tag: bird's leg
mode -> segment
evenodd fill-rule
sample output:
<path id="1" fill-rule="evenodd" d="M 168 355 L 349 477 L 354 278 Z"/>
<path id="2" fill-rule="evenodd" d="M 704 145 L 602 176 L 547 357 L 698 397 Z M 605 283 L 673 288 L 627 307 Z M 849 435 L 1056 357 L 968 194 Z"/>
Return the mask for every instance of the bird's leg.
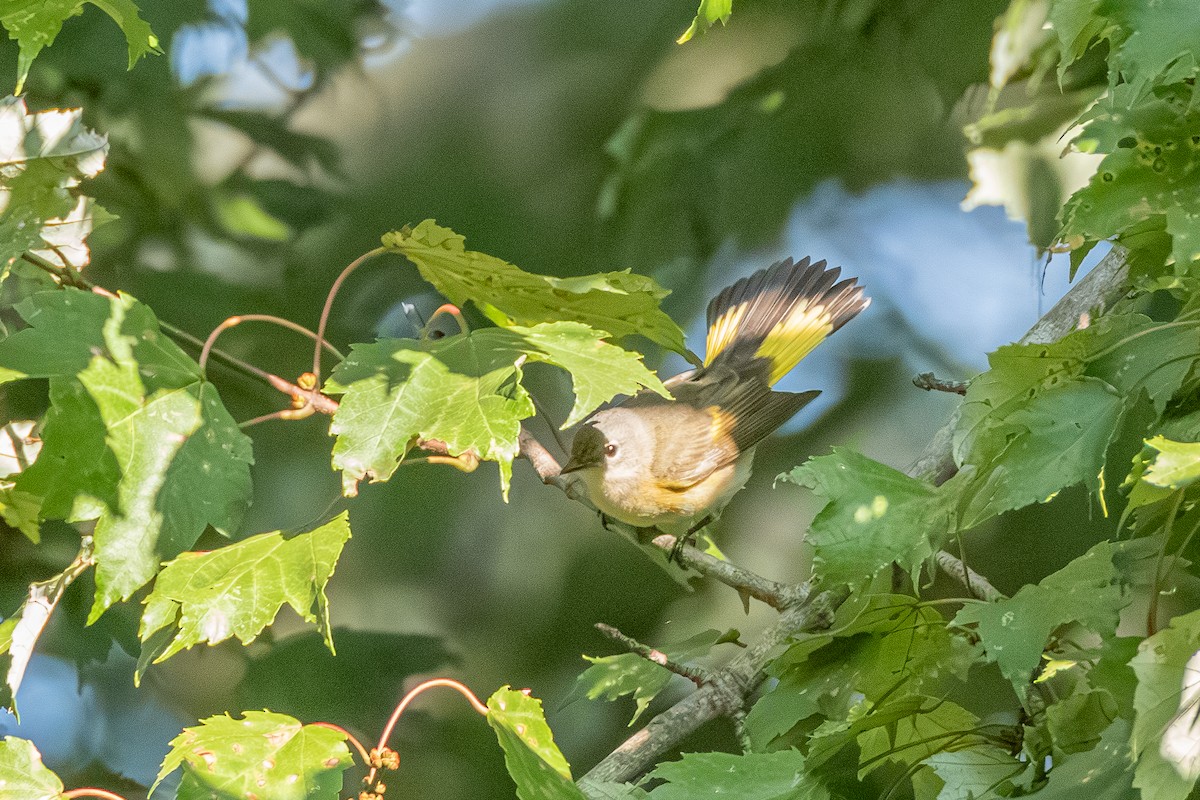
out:
<path id="1" fill-rule="evenodd" d="M 609 517 L 604 512 L 600 511 L 599 514 L 600 522 L 604 530 L 608 531 L 612 531 L 612 528 L 610 526 L 611 521 Z"/>
<path id="2" fill-rule="evenodd" d="M 674 545 L 668 556 L 668 563 L 673 561 L 682 564 L 681 558 L 684 547 L 688 545 L 697 533 L 713 521 L 713 517 L 710 513 L 693 525 L 683 534 L 677 537 Z"/>

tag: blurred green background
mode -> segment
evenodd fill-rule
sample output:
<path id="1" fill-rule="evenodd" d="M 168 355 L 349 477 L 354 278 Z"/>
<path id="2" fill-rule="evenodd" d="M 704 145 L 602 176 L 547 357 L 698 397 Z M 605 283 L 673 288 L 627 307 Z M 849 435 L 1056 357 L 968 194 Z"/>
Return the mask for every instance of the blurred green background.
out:
<path id="1" fill-rule="evenodd" d="M 728 508 L 714 535 L 731 559 L 776 580 L 799 580 L 807 573 L 803 533 L 817 502 L 794 485 L 771 489 L 773 476 L 836 444 L 901 468 L 912 460 L 956 405 L 953 397 L 919 392 L 909 381 L 920 370 L 963 379 L 984 366 L 985 352 L 1018 336 L 1065 288 L 1065 265 L 1037 257 L 1023 229 L 997 209 L 959 210 L 968 186 L 962 129 L 979 107 L 998 0 L 814 0 L 738 2 L 730 25 L 682 46 L 674 43 L 695 12 L 694 1 L 376 2 L 345 0 L 212 0 L 145 4 L 143 12 L 167 50 L 126 72 L 123 37 L 107 17 L 90 6 L 35 63 L 26 92 L 31 109 L 82 105 L 88 125 L 111 136 L 110 162 L 89 190 L 120 219 L 95 232 L 90 280 L 137 295 L 166 320 L 201 337 L 232 313 L 271 312 L 314 327 L 327 289 L 339 270 L 391 229 L 432 217 L 467 237 L 467 245 L 534 271 L 564 276 L 631 267 L 675 290 L 666 305 L 701 349 L 703 304 L 725 283 L 783 256 L 826 258 L 862 278 L 876 303 L 796 371 L 786 389 L 822 388 L 824 398 L 760 450 L 752 483 Z M 677 641 L 706 628 L 738 628 L 749 641 L 773 614 L 756 605 L 747 616 L 733 591 L 704 584 L 690 593 L 518 462 L 510 504 L 502 504 L 494 464 L 469 474 L 416 464 L 345 502 L 330 464 L 327 418 L 253 427 L 255 502 L 241 534 L 311 525 L 348 504 L 354 532 L 329 589 L 339 656 L 332 658 L 288 610 L 259 642 L 192 651 L 152 668 L 139 691 L 131 686 L 137 608 L 118 609 L 84 630 L 90 587 L 73 586 L 22 689 L 23 726 L 0 717 L 0 730 L 32 737 L 61 776 L 138 794 L 181 726 L 212 714 L 260 707 L 342 724 L 372 741 L 412 675 L 454 675 L 485 696 L 504 683 L 533 689 L 578 776 L 626 737 L 632 702 L 562 704 L 587 654 L 617 652 L 591 625 L 603 621 L 647 642 Z M 513 796 L 491 731 L 455 697 L 429 696 L 404 718 L 394 742 L 404 762 L 392 792 L 445 799 Z M 969 561 L 1006 591 L 1071 559 L 1115 525 L 1079 499 L 1010 515 L 966 542 Z M 411 332 L 402 302 L 427 315 L 439 302 L 400 258 L 389 255 L 353 275 L 335 305 L 329 334 L 336 345 Z M 73 557 L 78 535 L 63 526 L 37 551 L 15 532 L 0 530 L 0 609 L 15 608 L 30 580 L 55 573 Z M 220 347 L 286 377 L 307 369 L 312 348 L 286 331 L 247 324 L 222 336 Z M 283 397 L 243 376 L 215 366 L 212 373 L 235 418 L 248 419 L 282 407 Z M 539 380 L 548 417 L 562 420 L 568 407 L 564 381 L 548 373 Z M 2 399 L 11 418 L 38 408 L 37 388 L 12 389 Z M 686 748 L 737 746 L 726 724 L 705 728 Z M 15 46 L 0 46 L 0 82 L 13 85 Z M 668 372 L 682 365 L 648 348 L 648 360 Z M 553 447 L 548 426 L 535 420 L 535 432 Z M 652 711 L 687 691 L 678 685 Z"/>

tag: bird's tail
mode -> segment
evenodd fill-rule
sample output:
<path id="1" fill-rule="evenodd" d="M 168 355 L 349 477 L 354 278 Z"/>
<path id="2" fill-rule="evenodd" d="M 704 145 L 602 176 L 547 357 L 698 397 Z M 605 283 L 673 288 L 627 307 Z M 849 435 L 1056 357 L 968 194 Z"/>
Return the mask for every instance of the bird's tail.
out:
<path id="1" fill-rule="evenodd" d="M 719 293 L 709 304 L 705 367 L 719 358 L 735 365 L 765 358 L 770 363 L 769 384 L 773 385 L 798 364 L 812 349 L 870 304 L 854 277 L 839 281 L 841 268 L 828 269 L 824 260 L 812 264 L 807 256 L 796 264 L 789 258 L 736 282 Z"/>

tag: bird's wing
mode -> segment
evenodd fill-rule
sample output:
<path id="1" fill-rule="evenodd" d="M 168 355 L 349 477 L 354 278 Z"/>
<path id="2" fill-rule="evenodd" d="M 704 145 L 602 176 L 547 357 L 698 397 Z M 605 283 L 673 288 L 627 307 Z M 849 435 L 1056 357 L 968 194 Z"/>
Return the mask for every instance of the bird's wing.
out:
<path id="1" fill-rule="evenodd" d="M 651 472 L 664 488 L 683 490 L 703 480 L 716 471 L 736 461 L 740 455 L 756 445 L 820 393 L 815 391 L 798 394 L 772 391 L 762 376 L 741 374 L 719 368 L 698 371 L 692 378 L 671 388 L 676 400 L 647 406 L 644 411 L 659 417 L 654 427 L 658 438 Z"/>

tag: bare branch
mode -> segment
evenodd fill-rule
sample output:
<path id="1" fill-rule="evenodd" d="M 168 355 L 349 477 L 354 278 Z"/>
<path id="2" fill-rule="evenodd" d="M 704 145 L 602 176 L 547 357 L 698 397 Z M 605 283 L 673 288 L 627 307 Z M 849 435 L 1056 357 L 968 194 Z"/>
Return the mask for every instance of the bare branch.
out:
<path id="1" fill-rule="evenodd" d="M 811 603 L 785 611 L 774 625 L 767 629 L 756 643 L 733 658 L 728 665 L 712 675 L 710 682 L 656 717 L 643 729 L 631 737 L 577 782 L 584 794 L 594 794 L 596 784 L 612 781 L 621 782 L 630 780 L 644 773 L 660 755 L 706 722 L 721 716 L 733 715 L 742 710 L 746 698 L 765 678 L 762 669 L 774 654 L 774 649 L 798 634 L 827 628 L 831 624 L 833 611 L 849 596 L 847 590 L 820 593 Z"/>
<path id="2" fill-rule="evenodd" d="M 965 381 L 952 380 L 939 378 L 931 372 L 917 374 L 913 379 L 913 383 L 916 387 L 929 391 L 937 391 L 965 395 L 969 384 Z"/>
<path id="3" fill-rule="evenodd" d="M 647 660 L 660 665 L 672 672 L 688 679 L 698 686 L 702 686 L 711 680 L 711 676 L 708 671 L 699 667 L 680 664 L 673 661 L 662 651 L 644 644 L 625 634 L 615 627 L 604 623 L 595 623 L 595 628 L 631 652 Z"/>

